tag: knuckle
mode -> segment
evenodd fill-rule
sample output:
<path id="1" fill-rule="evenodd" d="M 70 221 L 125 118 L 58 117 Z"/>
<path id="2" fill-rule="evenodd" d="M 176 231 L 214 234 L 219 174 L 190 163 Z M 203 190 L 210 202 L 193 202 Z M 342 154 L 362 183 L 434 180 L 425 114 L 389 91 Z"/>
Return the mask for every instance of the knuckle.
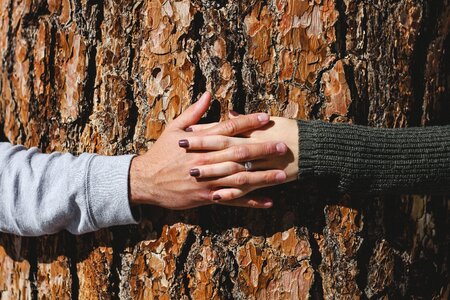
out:
<path id="1" fill-rule="evenodd" d="M 232 173 L 237 173 L 241 171 L 242 170 L 242 166 L 240 164 L 236 163 L 234 163 L 230 168 Z"/>
<path id="2" fill-rule="evenodd" d="M 221 138 L 219 144 L 221 145 L 222 149 L 224 149 L 229 148 L 230 144 L 230 142 L 228 138 Z"/>
<path id="3" fill-rule="evenodd" d="M 249 159 L 250 155 L 250 152 L 248 148 L 244 146 L 238 146 L 234 148 L 234 156 L 236 160 L 245 160 Z"/>
<path id="4" fill-rule="evenodd" d="M 236 185 L 241 186 L 248 184 L 249 180 L 248 181 L 248 176 L 245 174 L 240 174 L 236 176 L 235 181 Z"/>
<path id="5" fill-rule="evenodd" d="M 231 200 L 239 198 L 240 196 L 238 191 L 230 191 L 227 196 L 228 196 L 228 200 Z"/>
<path id="6" fill-rule="evenodd" d="M 233 120 L 228 121 L 230 122 L 225 122 L 224 124 L 225 130 L 227 133 L 231 135 L 235 135 L 237 133 L 237 129 L 238 127 L 235 121 Z"/>
<path id="7" fill-rule="evenodd" d="M 276 174 L 272 173 L 266 173 L 264 177 L 264 181 L 266 184 L 270 184 L 275 182 L 276 180 Z"/>
<path id="8" fill-rule="evenodd" d="M 266 143 L 263 148 L 264 155 L 268 155 L 272 154 L 276 152 L 276 146 L 272 143 Z"/>
<path id="9" fill-rule="evenodd" d="M 199 140 L 200 147 L 199 149 L 205 150 L 210 148 L 212 143 L 211 144 L 211 139 L 212 138 L 204 136 L 206 137 L 201 137 Z"/>
<path id="10" fill-rule="evenodd" d="M 190 146 L 198 146 L 196 147 L 201 149 L 204 148 L 205 144 L 204 138 L 200 138 L 196 139 L 193 139 L 192 142 L 193 145 Z"/>

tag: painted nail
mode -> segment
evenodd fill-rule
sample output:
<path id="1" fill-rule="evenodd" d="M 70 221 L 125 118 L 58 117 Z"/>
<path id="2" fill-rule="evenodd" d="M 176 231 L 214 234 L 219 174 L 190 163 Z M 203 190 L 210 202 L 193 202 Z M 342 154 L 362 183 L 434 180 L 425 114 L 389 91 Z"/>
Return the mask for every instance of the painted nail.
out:
<path id="1" fill-rule="evenodd" d="M 220 195 L 216 194 L 214 195 L 213 196 L 213 200 L 216 201 L 221 200 L 222 199 Z"/>
<path id="2" fill-rule="evenodd" d="M 179 140 L 179 147 L 186 148 L 190 147 L 189 146 L 189 141 L 185 139 L 181 140 Z"/>
<path id="3" fill-rule="evenodd" d="M 269 120 L 269 115 L 264 113 L 263 114 L 259 114 L 257 117 L 260 122 L 265 122 Z"/>
<path id="4" fill-rule="evenodd" d="M 277 174 L 275 178 L 278 183 L 281 183 L 285 181 L 286 179 L 286 174 L 283 172 L 281 172 Z"/>
<path id="5" fill-rule="evenodd" d="M 191 127 L 187 127 L 186 129 L 185 127 L 185 132 L 193 132 L 193 129 Z"/>
<path id="6" fill-rule="evenodd" d="M 231 115 L 236 117 L 239 116 L 239 113 L 233 110 L 231 110 L 229 111 Z"/>
<path id="7" fill-rule="evenodd" d="M 285 144 L 281 143 L 277 143 L 279 144 L 276 144 L 276 149 L 278 153 L 285 153 L 287 149 L 286 148 Z"/>
<path id="8" fill-rule="evenodd" d="M 196 177 L 200 176 L 200 170 L 196 168 L 190 170 L 190 175 L 194 177 Z"/>

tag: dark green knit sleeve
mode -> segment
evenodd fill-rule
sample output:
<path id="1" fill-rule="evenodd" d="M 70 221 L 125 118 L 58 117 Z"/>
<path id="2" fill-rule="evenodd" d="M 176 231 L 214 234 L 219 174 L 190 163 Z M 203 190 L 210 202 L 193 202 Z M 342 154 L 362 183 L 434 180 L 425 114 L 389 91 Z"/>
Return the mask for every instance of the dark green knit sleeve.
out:
<path id="1" fill-rule="evenodd" d="M 416 128 L 390 129 L 344 124 L 332 124 L 319 121 L 298 121 L 299 131 L 299 179 L 310 178 L 330 178 L 336 181 L 340 191 L 350 193 L 371 195 L 409 193 L 432 194 L 450 194 L 450 126 L 437 126 Z"/>

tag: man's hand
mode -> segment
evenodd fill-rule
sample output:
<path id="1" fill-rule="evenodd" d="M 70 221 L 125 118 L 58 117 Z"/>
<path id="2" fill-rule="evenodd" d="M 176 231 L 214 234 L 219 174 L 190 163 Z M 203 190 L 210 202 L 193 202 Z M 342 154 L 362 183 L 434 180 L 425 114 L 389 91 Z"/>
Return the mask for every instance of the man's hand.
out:
<path id="1" fill-rule="evenodd" d="M 288 149 L 283 142 L 275 142 L 270 139 L 258 143 L 255 138 L 250 144 L 246 139 L 231 137 L 239 134 L 257 129 L 268 124 L 269 116 L 264 113 L 254 114 L 233 119 L 219 123 L 207 132 L 186 131 L 186 128 L 193 128 L 207 110 L 212 96 L 206 92 L 198 101 L 172 122 L 168 126 L 161 136 L 146 154 L 133 158 L 130 170 L 130 191 L 132 204 L 150 204 L 172 209 L 186 209 L 209 204 L 217 203 L 229 205 L 268 208 L 272 206 L 272 200 L 267 198 L 245 197 L 248 192 L 261 187 L 282 183 L 287 179 L 284 171 L 276 169 L 252 172 L 246 172 L 245 166 L 246 162 L 271 159 L 285 155 Z M 215 167 L 206 177 L 203 168 L 207 164 Z M 190 151 L 199 147 L 203 151 Z"/>

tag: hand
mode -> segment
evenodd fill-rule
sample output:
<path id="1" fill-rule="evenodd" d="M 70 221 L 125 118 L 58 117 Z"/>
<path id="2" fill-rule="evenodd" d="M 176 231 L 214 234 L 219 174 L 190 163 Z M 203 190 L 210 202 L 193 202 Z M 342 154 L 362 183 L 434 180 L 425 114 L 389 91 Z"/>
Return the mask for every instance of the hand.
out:
<path id="1" fill-rule="evenodd" d="M 252 161 L 252 171 L 268 169 L 276 169 L 285 170 L 287 177 L 286 182 L 296 180 L 299 169 L 298 165 L 299 157 L 299 142 L 297 121 L 292 119 L 277 117 L 271 117 L 271 120 L 264 126 L 256 130 L 250 130 L 241 134 L 241 138 L 220 137 L 220 139 L 213 136 L 219 131 L 223 124 L 214 123 L 191 126 L 192 130 L 199 136 L 189 139 L 190 150 L 214 150 L 217 145 L 223 144 L 227 145 L 231 144 L 248 145 L 258 143 L 263 143 L 275 140 L 283 142 L 287 145 L 288 151 L 286 155 L 273 157 Z M 225 164 L 212 164 L 199 167 L 200 177 L 205 178 L 221 175 L 220 168 Z M 246 117 L 234 113 L 229 116 L 236 121 Z M 228 162 L 227 165 L 239 168 L 237 164 Z"/>
<path id="2" fill-rule="evenodd" d="M 215 151 L 206 152 L 188 151 L 183 148 L 190 148 L 186 143 L 192 139 L 201 144 L 206 145 L 215 139 L 225 138 L 259 128 L 269 123 L 269 116 L 263 113 L 255 114 L 219 123 L 213 131 L 214 135 L 199 134 L 185 131 L 185 129 L 197 123 L 209 107 L 211 97 L 209 93 L 205 93 L 198 101 L 172 122 L 168 126 L 161 136 L 146 154 L 135 157 L 132 161 L 130 169 L 130 200 L 132 204 L 150 204 L 172 209 L 185 209 L 210 204 L 217 203 L 229 205 L 268 208 L 272 206 L 272 200 L 267 198 L 243 197 L 249 192 L 256 188 L 280 183 L 286 181 L 286 173 L 281 170 L 270 170 L 254 172 L 246 172 L 241 162 L 251 161 L 284 155 L 288 149 L 284 143 L 277 143 L 272 141 L 256 144 L 223 143 L 215 147 Z M 210 178 L 205 179 L 194 170 L 206 165 L 222 164 L 224 166 L 231 164 L 240 165 L 240 168 L 229 168 Z"/>
<path id="3" fill-rule="evenodd" d="M 251 138 L 255 142 L 262 143 L 273 140 L 275 136 L 277 140 L 285 143 L 289 149 L 287 155 L 267 159 L 261 166 L 261 168 L 272 169 L 281 169 L 285 171 L 287 176 L 286 182 L 297 180 L 299 171 L 299 136 L 297 120 L 279 117 L 271 117 L 270 122 L 262 128 L 244 133 L 244 136 Z"/>

